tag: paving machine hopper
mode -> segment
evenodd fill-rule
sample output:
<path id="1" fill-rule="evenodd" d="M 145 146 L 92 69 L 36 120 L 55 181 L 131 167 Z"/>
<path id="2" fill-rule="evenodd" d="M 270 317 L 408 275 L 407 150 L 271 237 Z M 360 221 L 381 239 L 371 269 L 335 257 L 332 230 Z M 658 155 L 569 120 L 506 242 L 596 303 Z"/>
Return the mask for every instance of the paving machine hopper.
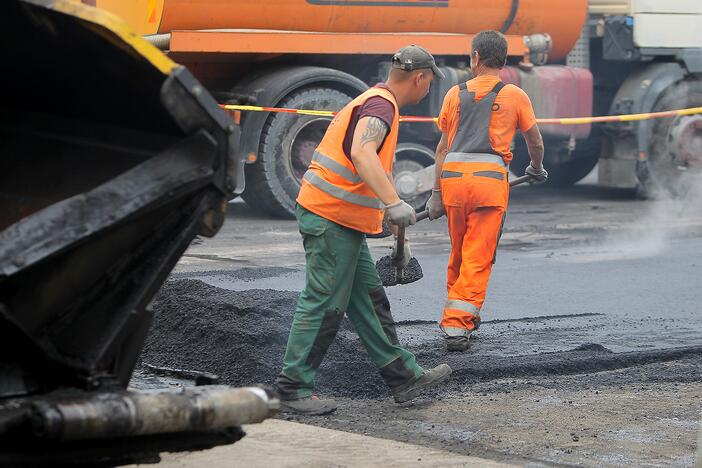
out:
<path id="1" fill-rule="evenodd" d="M 11 0 L 4 3 L 0 19 L 1 49 L 0 126 L 0 465 L 23 466 L 77 464 L 105 465 L 158 461 L 158 452 L 200 448 L 236 441 L 243 435 L 239 425 L 263 420 L 274 412 L 277 400 L 263 388 L 234 389 L 220 386 L 206 386 L 167 392 L 140 393 L 127 388 L 152 319 L 149 303 L 195 235 L 214 236 L 223 222 L 227 200 L 243 189 L 243 162 L 238 151 L 239 129 L 187 69 L 172 62 L 112 14 L 67 0 Z"/>

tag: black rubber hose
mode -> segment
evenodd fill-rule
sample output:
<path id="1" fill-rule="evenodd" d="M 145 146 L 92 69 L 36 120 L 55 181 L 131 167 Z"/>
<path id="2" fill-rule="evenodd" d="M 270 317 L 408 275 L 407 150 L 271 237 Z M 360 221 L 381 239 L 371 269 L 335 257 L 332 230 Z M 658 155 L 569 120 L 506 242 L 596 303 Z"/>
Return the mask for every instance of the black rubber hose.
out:
<path id="1" fill-rule="evenodd" d="M 513 0 L 512 3 L 509 15 L 505 21 L 499 31 L 504 34 L 512 25 L 517 14 L 519 6 L 519 0 Z"/>

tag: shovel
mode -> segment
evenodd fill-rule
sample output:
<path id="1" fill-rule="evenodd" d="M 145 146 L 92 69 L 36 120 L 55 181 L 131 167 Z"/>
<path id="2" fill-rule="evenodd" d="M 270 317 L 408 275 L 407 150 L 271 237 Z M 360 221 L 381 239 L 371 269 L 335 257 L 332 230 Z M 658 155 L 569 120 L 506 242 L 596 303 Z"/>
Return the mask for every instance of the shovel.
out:
<path id="1" fill-rule="evenodd" d="M 376 263 L 376 268 L 382 282 L 383 286 L 394 286 L 400 284 L 408 284 L 417 281 L 423 277 L 421 266 L 415 257 L 412 257 L 405 268 L 397 266 L 404 250 L 405 234 L 405 227 L 399 227 L 395 248 L 396 258 L 391 255 L 381 257 Z M 527 182 L 532 177 L 525 175 L 509 181 L 511 187 Z M 416 221 L 418 222 L 428 218 L 430 214 L 425 210 L 416 214 Z"/>
<path id="2" fill-rule="evenodd" d="M 399 227 L 395 244 L 395 250 L 396 256 L 388 255 L 381 257 L 376 263 L 376 268 L 382 282 L 383 286 L 393 286 L 399 284 L 407 284 L 417 281 L 423 277 L 421 266 L 415 257 L 411 258 L 405 267 L 398 266 L 399 260 L 404 250 L 405 236 L 405 227 Z M 426 219 L 429 213 L 425 211 L 417 214 L 419 220 L 419 215 L 424 216 L 420 219 Z"/>

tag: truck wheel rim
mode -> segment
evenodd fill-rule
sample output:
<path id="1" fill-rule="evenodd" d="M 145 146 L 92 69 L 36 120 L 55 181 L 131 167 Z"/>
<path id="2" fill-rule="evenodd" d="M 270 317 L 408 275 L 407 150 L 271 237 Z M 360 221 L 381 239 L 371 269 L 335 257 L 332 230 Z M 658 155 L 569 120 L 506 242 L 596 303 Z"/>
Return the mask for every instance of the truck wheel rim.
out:
<path id="1" fill-rule="evenodd" d="M 679 116 L 672 123 L 668 132 L 668 147 L 676 165 L 681 170 L 685 170 L 695 168 L 702 168 L 702 155 L 700 151 L 702 147 L 702 115 L 692 115 L 688 116 Z"/>
<path id="2" fill-rule="evenodd" d="M 327 118 L 313 118 L 306 121 L 296 130 L 290 143 L 289 158 L 290 169 L 295 178 L 300 181 L 310 165 L 315 149 L 319 144 L 331 120 Z"/>
<path id="3" fill-rule="evenodd" d="M 395 162 L 393 168 L 393 175 L 396 189 L 400 198 L 409 203 L 416 208 L 424 206 L 430 195 L 430 192 L 418 193 L 416 191 L 419 182 L 414 173 L 423 169 L 429 165 L 433 164 L 433 159 L 434 155 L 431 149 L 421 145 L 405 144 L 401 143 L 397 145 L 395 153 Z"/>

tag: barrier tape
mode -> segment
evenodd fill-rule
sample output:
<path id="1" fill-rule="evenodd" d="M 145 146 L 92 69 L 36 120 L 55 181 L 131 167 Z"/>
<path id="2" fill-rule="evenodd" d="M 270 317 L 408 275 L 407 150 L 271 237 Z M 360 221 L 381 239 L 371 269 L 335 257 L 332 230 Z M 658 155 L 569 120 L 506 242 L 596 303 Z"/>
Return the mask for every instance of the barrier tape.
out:
<path id="1" fill-rule="evenodd" d="M 537 119 L 537 123 L 550 124 L 554 124 L 573 125 L 595 123 L 637 121 L 685 115 L 690 115 L 702 113 L 702 107 L 696 107 L 683 109 L 651 113 L 631 114 L 610 116 L 588 117 L 562 118 L 551 118 Z"/>
<path id="2" fill-rule="evenodd" d="M 702 113 L 702 107 L 695 107 L 683 109 L 650 113 L 632 114 L 609 116 L 587 117 L 557 118 L 545 118 L 537 119 L 537 123 L 546 124 L 577 125 L 595 123 L 638 121 L 659 118 L 698 114 Z M 244 105 L 220 105 L 224 110 L 239 111 L 271 112 L 330 117 L 332 117 L 337 113 L 332 111 L 308 110 Z M 409 116 L 400 116 L 400 122 L 437 122 L 437 117 Z"/>

